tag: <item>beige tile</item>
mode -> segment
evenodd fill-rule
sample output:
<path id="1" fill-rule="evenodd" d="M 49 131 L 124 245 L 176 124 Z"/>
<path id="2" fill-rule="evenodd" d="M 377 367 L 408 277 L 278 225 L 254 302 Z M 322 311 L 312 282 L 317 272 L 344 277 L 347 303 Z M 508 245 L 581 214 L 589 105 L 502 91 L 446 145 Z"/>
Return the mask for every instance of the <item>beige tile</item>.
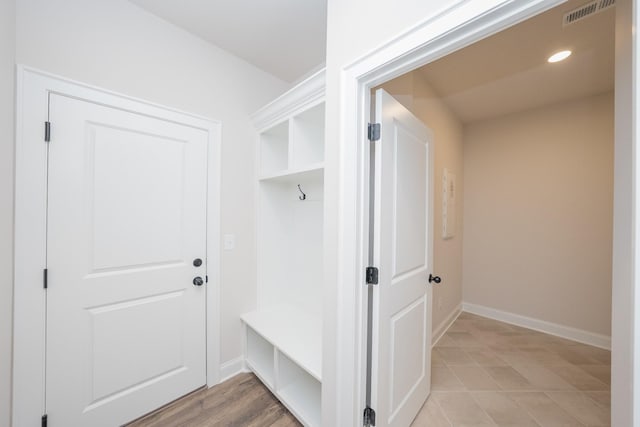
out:
<path id="1" fill-rule="evenodd" d="M 568 345 L 564 345 L 552 344 L 547 347 L 548 350 L 553 352 L 563 359 L 568 363 L 578 365 L 597 364 L 597 360 L 586 356 L 580 353 L 576 350 L 575 346 Z"/>
<path id="2" fill-rule="evenodd" d="M 545 367 L 537 365 L 529 365 L 527 366 L 514 366 L 514 369 L 530 382 L 535 390 L 570 390 L 575 391 L 574 387 L 558 375 Z"/>
<path id="3" fill-rule="evenodd" d="M 451 427 L 452 425 L 446 417 L 441 409 L 435 401 L 435 399 L 431 396 L 425 403 L 411 425 L 413 427 Z"/>
<path id="4" fill-rule="evenodd" d="M 447 366 L 433 366 L 431 373 L 432 390 L 436 391 L 459 390 L 464 390 L 465 388 L 461 381 L 458 378 Z"/>
<path id="5" fill-rule="evenodd" d="M 451 370 L 465 386 L 467 390 L 500 390 L 500 387 L 496 381 L 480 366 L 470 366 L 458 365 L 449 367 Z"/>
<path id="6" fill-rule="evenodd" d="M 533 420 L 541 426 L 584 426 L 577 417 L 583 406 L 591 405 L 591 409 L 580 414 L 584 422 L 606 425 L 610 411 L 610 355 L 609 351 L 520 327 L 469 314 L 464 312 L 445 334 L 432 354 L 434 392 L 439 400 L 428 411 L 426 404 L 415 424 L 419 421 L 426 425 L 441 425 L 443 418 L 454 426 L 473 425 L 487 425 L 487 417 L 491 424 L 521 426 L 532 425 Z M 475 420 L 468 413 L 479 413 L 471 404 L 467 409 L 469 392 L 481 409 L 480 414 L 492 414 Z M 559 403 L 552 400 L 551 395 L 558 397 Z"/>
<path id="7" fill-rule="evenodd" d="M 491 332 L 479 331 L 475 330 L 470 333 L 475 337 L 475 339 L 483 345 L 483 347 L 487 347 L 491 345 L 497 345 L 501 343 L 501 338 L 495 332 Z"/>
<path id="8" fill-rule="evenodd" d="M 595 403 L 587 394 L 580 392 L 547 392 L 546 394 L 555 402 L 575 418 L 587 426 L 605 426 L 610 424 L 610 414 L 608 410 Z"/>
<path id="9" fill-rule="evenodd" d="M 490 376 L 499 384 L 502 389 L 506 391 L 521 390 L 532 390 L 534 387 L 529 381 L 511 367 L 507 366 L 508 367 L 485 367 L 485 369 Z"/>
<path id="10" fill-rule="evenodd" d="M 502 359 L 512 366 L 520 366 L 535 365 L 540 364 L 528 354 L 524 352 L 517 348 L 516 349 L 501 351 L 496 351 L 496 354 Z"/>
<path id="11" fill-rule="evenodd" d="M 610 386 L 592 376 L 583 370 L 573 365 L 567 364 L 565 365 L 557 365 L 547 367 L 550 369 L 569 383 L 579 390 L 586 391 L 605 391 L 610 389 Z"/>
<path id="12" fill-rule="evenodd" d="M 611 364 L 611 351 L 583 344 L 578 343 L 574 343 L 572 347 L 575 351 L 584 356 L 597 362 L 595 364 Z"/>
<path id="13" fill-rule="evenodd" d="M 610 386 L 611 378 L 611 365 L 577 365 L 577 367 L 581 369 L 597 379 Z"/>
<path id="14" fill-rule="evenodd" d="M 441 336 L 440 338 L 435 345 L 436 348 L 443 347 L 455 347 L 456 345 L 455 341 L 450 337 L 445 334 L 445 335 Z"/>
<path id="15" fill-rule="evenodd" d="M 431 360 L 432 366 L 444 366 L 445 364 L 444 359 L 443 361 L 442 357 L 439 352 L 435 351 L 435 348 L 432 352 L 431 356 Z"/>
<path id="16" fill-rule="evenodd" d="M 490 392 L 477 392 L 472 394 L 473 398 L 479 405 L 493 420 L 498 426 L 538 426 L 534 419 L 513 400 L 509 396 L 510 393 Z"/>
<path id="17" fill-rule="evenodd" d="M 484 344 L 472 335 L 471 333 L 465 331 L 463 332 L 450 332 L 446 333 L 453 339 L 457 346 L 464 347 L 484 347 Z"/>
<path id="18" fill-rule="evenodd" d="M 477 365 L 467 354 L 464 350 L 458 347 L 439 347 L 435 349 L 439 354 L 441 358 L 446 364 L 450 366 L 455 365 Z"/>
<path id="19" fill-rule="evenodd" d="M 516 402 L 530 414 L 541 426 L 549 427 L 564 426 L 562 427 L 579 426 L 583 425 L 563 409 L 545 394 L 541 392 L 524 392 L 522 393 L 510 393 L 509 397 Z"/>
<path id="20" fill-rule="evenodd" d="M 488 416 L 475 401 L 469 393 L 465 392 L 447 392 L 445 393 L 434 393 L 433 397 L 443 411 L 448 420 L 455 426 L 462 425 L 472 425 L 477 426 L 494 425 Z"/>
<path id="21" fill-rule="evenodd" d="M 567 361 L 557 354 L 550 351 L 545 348 L 539 347 L 528 347 L 526 348 L 521 348 L 521 351 L 529 357 L 530 359 L 543 365 L 563 364 Z"/>
<path id="22" fill-rule="evenodd" d="M 488 349 L 467 349 L 466 352 L 471 359 L 475 361 L 478 365 L 483 366 L 507 366 L 507 363 L 503 360 L 494 352 Z"/>

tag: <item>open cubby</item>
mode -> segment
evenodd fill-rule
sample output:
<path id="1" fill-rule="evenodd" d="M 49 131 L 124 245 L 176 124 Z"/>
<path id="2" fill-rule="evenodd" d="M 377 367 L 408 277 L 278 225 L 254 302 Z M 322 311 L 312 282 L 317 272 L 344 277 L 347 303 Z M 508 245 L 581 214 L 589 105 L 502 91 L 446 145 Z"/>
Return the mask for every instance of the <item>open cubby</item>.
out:
<path id="1" fill-rule="evenodd" d="M 259 150 L 260 154 L 260 171 L 262 175 L 271 174 L 280 171 L 287 170 L 289 166 L 288 162 L 289 152 L 289 122 L 285 121 L 265 131 L 260 134 L 259 142 L 260 146 Z"/>
<path id="2" fill-rule="evenodd" d="M 278 357 L 278 376 L 276 393 L 305 424 L 311 426 L 320 426 L 321 414 L 321 383 L 305 371 L 283 354 L 279 352 Z"/>
<path id="3" fill-rule="evenodd" d="M 247 327 L 246 358 L 253 371 L 258 375 L 263 382 L 272 387 L 273 387 L 275 382 L 274 359 L 274 346 L 249 327 Z"/>
<path id="4" fill-rule="evenodd" d="M 312 108 L 292 117 L 291 140 L 293 156 L 292 158 L 293 168 L 303 168 L 312 165 L 324 162 L 324 127 L 325 119 L 324 102 Z"/>

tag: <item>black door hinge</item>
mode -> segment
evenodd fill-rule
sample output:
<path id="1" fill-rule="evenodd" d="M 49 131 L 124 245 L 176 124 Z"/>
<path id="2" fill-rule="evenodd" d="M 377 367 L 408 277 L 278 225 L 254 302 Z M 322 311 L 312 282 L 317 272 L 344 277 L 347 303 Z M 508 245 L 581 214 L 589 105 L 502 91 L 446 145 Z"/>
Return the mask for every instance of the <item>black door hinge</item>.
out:
<path id="1" fill-rule="evenodd" d="M 47 416 L 48 415 L 44 414 L 41 419 L 41 427 L 47 427 Z"/>
<path id="2" fill-rule="evenodd" d="M 374 410 L 370 407 L 366 407 L 364 411 L 364 418 L 363 422 L 365 427 L 375 426 L 376 421 L 375 419 L 376 415 Z"/>
<path id="3" fill-rule="evenodd" d="M 45 129 L 44 136 L 45 142 L 50 142 L 51 132 L 51 123 L 48 121 L 46 121 L 45 124 Z"/>
<path id="4" fill-rule="evenodd" d="M 44 289 L 47 289 L 48 287 L 48 270 L 46 267 L 43 271 L 43 285 Z"/>
<path id="5" fill-rule="evenodd" d="M 208 275 L 205 275 L 205 283 L 208 283 Z"/>
<path id="6" fill-rule="evenodd" d="M 368 126 L 368 137 L 369 141 L 376 141 L 380 139 L 381 127 L 380 123 L 369 123 Z"/>
<path id="7" fill-rule="evenodd" d="M 378 284 L 378 268 L 374 267 L 367 267 L 366 270 L 366 284 Z"/>

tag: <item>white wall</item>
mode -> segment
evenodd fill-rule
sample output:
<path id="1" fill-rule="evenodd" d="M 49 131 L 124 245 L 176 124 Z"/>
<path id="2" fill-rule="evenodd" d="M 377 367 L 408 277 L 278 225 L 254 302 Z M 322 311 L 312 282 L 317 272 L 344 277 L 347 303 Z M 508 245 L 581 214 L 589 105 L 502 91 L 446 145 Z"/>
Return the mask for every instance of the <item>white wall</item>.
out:
<path id="1" fill-rule="evenodd" d="M 434 262 L 433 273 L 442 277 L 442 283 L 433 287 L 433 306 L 432 325 L 435 337 L 446 328 L 447 322 L 460 307 L 462 302 L 463 222 L 463 125 L 442 101 L 417 70 L 386 83 L 381 86 L 428 126 L 434 135 L 434 240 Z M 444 168 L 456 175 L 457 188 L 456 199 L 456 219 L 457 229 L 454 237 L 444 240 L 442 236 L 442 178 Z"/>
<path id="2" fill-rule="evenodd" d="M 8 426 L 10 421 L 10 407 L 11 403 L 10 394 L 11 359 L 12 297 L 13 263 L 13 227 L 14 133 L 14 79 L 15 49 L 15 0 L 1 0 L 0 5 L 0 207 L 0 264 L 0 426 Z"/>
<path id="3" fill-rule="evenodd" d="M 222 194 L 221 233 L 236 233 L 238 243 L 234 252 L 222 252 L 222 337 L 221 361 L 225 362 L 241 355 L 241 332 L 239 314 L 255 307 L 255 261 L 254 190 L 254 135 L 249 115 L 285 90 L 288 86 L 280 80 L 123 0 L 17 0 L 17 62 L 80 81 L 222 121 Z"/>
<path id="4" fill-rule="evenodd" d="M 608 337 L 611 333 L 611 263 L 612 249 L 614 110 L 612 92 L 474 123 L 465 127 L 464 148 L 465 185 L 464 190 L 464 257 L 463 268 L 464 302 L 500 310 Z"/>

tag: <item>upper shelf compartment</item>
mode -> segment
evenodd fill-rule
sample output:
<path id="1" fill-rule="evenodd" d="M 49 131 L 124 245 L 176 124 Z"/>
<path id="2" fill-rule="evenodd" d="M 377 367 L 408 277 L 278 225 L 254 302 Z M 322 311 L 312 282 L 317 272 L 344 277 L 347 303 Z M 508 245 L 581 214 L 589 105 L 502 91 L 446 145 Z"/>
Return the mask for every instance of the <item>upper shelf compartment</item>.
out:
<path id="1" fill-rule="evenodd" d="M 324 88 L 325 73 L 323 69 L 260 110 L 251 117 L 259 134 L 258 149 L 259 175 L 261 179 L 277 176 L 283 176 L 309 170 L 314 170 L 323 167 L 324 155 L 324 121 L 325 117 Z"/>
<path id="2" fill-rule="evenodd" d="M 324 161 L 324 131 L 325 103 L 320 103 L 310 109 L 292 117 L 290 125 L 290 139 L 292 146 L 292 163 L 291 167 L 297 169 L 320 163 Z"/>
<path id="3" fill-rule="evenodd" d="M 261 175 L 268 175 L 288 169 L 289 145 L 289 122 L 285 121 L 265 131 L 260 133 L 259 140 L 260 147 L 259 151 L 260 155 L 260 167 Z"/>

